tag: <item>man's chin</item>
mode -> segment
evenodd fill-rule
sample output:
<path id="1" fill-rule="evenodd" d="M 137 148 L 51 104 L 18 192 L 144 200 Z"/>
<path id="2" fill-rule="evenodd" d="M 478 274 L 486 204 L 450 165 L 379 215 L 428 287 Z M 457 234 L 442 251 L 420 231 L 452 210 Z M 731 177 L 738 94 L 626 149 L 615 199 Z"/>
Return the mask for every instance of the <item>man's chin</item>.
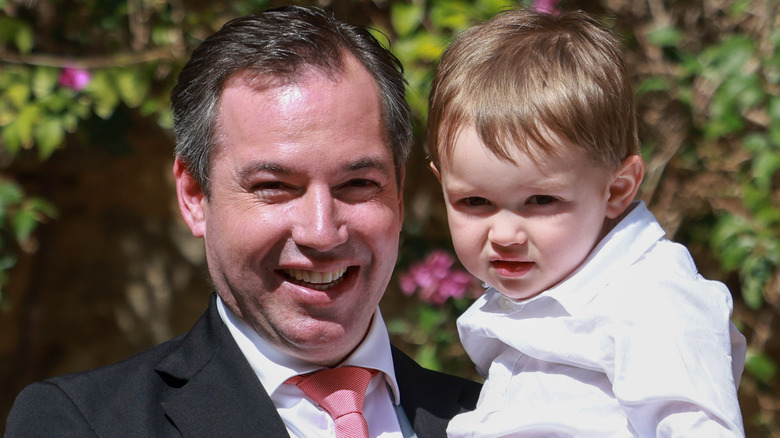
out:
<path id="1" fill-rule="evenodd" d="M 289 327 L 283 331 L 277 339 L 277 347 L 287 354 L 303 361 L 317 365 L 332 366 L 339 364 L 356 348 L 363 339 L 368 331 L 368 327 L 360 329 L 354 327 L 355 320 L 344 322 L 310 318 L 305 321 L 300 321 L 293 327 Z"/>

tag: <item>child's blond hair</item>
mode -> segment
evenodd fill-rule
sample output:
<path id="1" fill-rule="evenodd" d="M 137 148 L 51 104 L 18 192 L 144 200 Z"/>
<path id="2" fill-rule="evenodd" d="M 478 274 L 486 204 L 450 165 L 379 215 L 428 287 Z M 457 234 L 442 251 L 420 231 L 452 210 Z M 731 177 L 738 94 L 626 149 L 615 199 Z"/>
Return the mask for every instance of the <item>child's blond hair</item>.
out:
<path id="1" fill-rule="evenodd" d="M 623 59 L 621 46 L 615 37 L 593 17 L 583 12 L 568 12 L 555 15 L 536 11 L 523 9 L 500 13 L 492 19 L 461 34 L 445 51 L 435 74 L 429 104 L 428 148 L 431 161 L 439 169 L 441 160 L 451 156 L 453 145 L 460 130 L 473 125 L 483 143 L 497 156 L 509 160 L 509 147 L 517 147 L 531 156 L 538 152 L 553 153 L 560 146 L 551 142 L 550 131 L 583 148 L 596 164 L 613 169 L 618 168 L 626 157 L 640 154 L 633 91 Z"/>

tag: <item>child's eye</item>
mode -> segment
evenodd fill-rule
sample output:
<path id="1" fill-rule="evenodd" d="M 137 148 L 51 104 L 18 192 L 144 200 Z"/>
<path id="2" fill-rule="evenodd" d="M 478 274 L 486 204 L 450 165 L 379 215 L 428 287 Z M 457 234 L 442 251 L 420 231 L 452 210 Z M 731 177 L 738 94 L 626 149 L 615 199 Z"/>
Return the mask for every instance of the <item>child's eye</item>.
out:
<path id="1" fill-rule="evenodd" d="M 491 203 L 487 199 L 480 197 L 469 197 L 461 200 L 460 202 L 464 205 L 470 207 L 479 207 L 488 205 Z"/>
<path id="2" fill-rule="evenodd" d="M 530 204 L 543 205 L 547 205 L 552 203 L 556 200 L 554 197 L 547 195 L 534 195 L 536 196 L 531 196 L 528 200 L 529 205 Z"/>

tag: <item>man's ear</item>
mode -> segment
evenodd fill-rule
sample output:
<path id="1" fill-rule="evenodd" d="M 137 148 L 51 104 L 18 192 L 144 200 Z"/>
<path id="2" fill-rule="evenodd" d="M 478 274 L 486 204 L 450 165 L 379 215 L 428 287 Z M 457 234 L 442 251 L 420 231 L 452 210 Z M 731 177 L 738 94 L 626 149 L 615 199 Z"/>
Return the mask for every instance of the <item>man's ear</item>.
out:
<path id="1" fill-rule="evenodd" d="M 403 166 L 398 174 L 399 181 L 398 182 L 398 194 L 399 212 L 400 218 L 399 216 L 400 223 L 403 223 L 404 217 L 404 209 L 403 194 L 404 190 L 405 170 Z"/>
<path id="2" fill-rule="evenodd" d="M 441 184 L 441 176 L 438 169 L 437 168 L 433 162 L 431 162 L 430 161 L 429 166 Z"/>
<path id="3" fill-rule="evenodd" d="M 624 160 L 620 168 L 613 176 L 613 178 L 608 188 L 608 198 L 607 203 L 606 216 L 611 219 L 615 219 L 621 215 L 634 199 L 637 193 L 644 176 L 645 169 L 643 159 L 638 155 L 631 155 Z"/>
<path id="4" fill-rule="evenodd" d="M 183 218 L 186 223 L 195 237 L 205 237 L 205 219 L 206 213 L 205 208 L 206 198 L 201 186 L 195 178 L 186 170 L 186 167 L 177 156 L 173 166 L 173 171 L 175 178 L 179 208 Z"/>

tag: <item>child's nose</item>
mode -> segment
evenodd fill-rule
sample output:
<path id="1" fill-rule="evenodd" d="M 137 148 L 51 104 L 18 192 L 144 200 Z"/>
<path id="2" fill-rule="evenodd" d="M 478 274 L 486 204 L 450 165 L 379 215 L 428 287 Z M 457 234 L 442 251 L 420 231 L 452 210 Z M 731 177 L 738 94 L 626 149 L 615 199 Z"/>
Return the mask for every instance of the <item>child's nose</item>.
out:
<path id="1" fill-rule="evenodd" d="M 494 244 L 502 246 L 521 245 L 527 242 L 528 237 L 522 218 L 510 212 L 502 211 L 496 215 L 488 233 L 488 239 Z"/>

